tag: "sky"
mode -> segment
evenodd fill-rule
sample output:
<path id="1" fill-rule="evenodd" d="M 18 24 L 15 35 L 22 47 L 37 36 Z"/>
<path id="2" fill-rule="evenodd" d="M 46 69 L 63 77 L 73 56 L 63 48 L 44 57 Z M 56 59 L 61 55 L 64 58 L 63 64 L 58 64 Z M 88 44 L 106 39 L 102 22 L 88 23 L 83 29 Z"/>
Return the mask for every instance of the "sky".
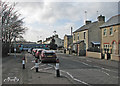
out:
<path id="1" fill-rule="evenodd" d="M 57 31 L 56 32 L 62 40 L 63 39 L 65 34 L 67 34 L 69 35 L 71 31 L 70 30 L 72 26 L 74 32 L 76 30 L 85 24 L 84 22 L 87 18 L 87 20 L 91 20 L 92 22 L 97 21 L 97 17 L 100 15 L 106 16 L 105 17 L 105 19 L 106 21 L 113 16 L 117 15 L 118 13 L 118 0 L 110 0 L 105 2 L 105 0 L 97 0 L 91 0 L 91 2 L 88 1 L 84 2 L 84 0 L 76 0 L 76 2 L 74 2 L 71 0 L 54 1 L 54 0 L 34 0 L 35 1 L 29 0 L 22 0 L 20 1 L 16 1 L 18 2 L 15 9 L 23 16 L 20 16 L 25 18 L 24 21 L 25 22 L 24 26 L 28 28 L 28 29 L 23 36 L 27 41 L 31 41 L 35 42 L 39 40 L 46 40 L 44 39 L 51 36 L 54 34 L 53 31 Z M 10 2 L 14 2 L 14 0 L 6 0 Z M 85 12 L 85 11 L 87 11 L 86 15 Z"/>

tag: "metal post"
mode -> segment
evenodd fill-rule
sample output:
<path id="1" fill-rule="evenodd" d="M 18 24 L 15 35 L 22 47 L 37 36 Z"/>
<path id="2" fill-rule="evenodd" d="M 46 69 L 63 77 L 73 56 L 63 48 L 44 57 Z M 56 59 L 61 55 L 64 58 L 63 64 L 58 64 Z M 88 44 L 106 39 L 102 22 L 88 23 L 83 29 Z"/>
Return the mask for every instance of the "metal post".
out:
<path id="1" fill-rule="evenodd" d="M 38 59 L 36 59 L 35 64 L 36 72 L 38 72 L 38 66 L 39 68 L 38 63 Z"/>
<path id="2" fill-rule="evenodd" d="M 24 70 L 25 68 L 25 55 L 22 60 L 23 68 Z"/>
<path id="3" fill-rule="evenodd" d="M 56 62 L 56 77 L 60 77 L 59 65 L 59 59 L 57 59 Z"/>
<path id="4" fill-rule="evenodd" d="M 14 36 L 14 56 L 16 59 L 16 38 Z"/>

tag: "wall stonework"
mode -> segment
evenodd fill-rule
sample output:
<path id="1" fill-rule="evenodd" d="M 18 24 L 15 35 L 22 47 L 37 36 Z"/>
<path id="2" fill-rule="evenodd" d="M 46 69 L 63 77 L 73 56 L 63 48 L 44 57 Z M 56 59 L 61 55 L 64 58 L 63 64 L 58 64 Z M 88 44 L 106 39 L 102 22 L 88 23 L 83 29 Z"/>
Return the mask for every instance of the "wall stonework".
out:
<path id="1" fill-rule="evenodd" d="M 101 53 L 95 52 L 91 52 L 87 51 L 86 55 L 87 57 L 91 57 L 101 59 Z"/>
<path id="2" fill-rule="evenodd" d="M 113 28 L 113 35 L 110 35 L 110 27 L 102 28 L 102 33 L 101 31 L 102 37 L 101 44 L 102 44 L 101 48 L 103 49 L 104 48 L 104 44 L 109 44 L 110 45 L 109 49 L 112 49 L 112 44 L 114 40 L 116 44 L 116 54 L 118 54 L 118 39 L 119 33 L 118 26 L 112 26 Z M 107 31 L 107 35 L 105 36 L 103 35 L 104 31 L 105 28 Z M 104 52 L 103 51 L 103 53 L 104 53 Z"/>

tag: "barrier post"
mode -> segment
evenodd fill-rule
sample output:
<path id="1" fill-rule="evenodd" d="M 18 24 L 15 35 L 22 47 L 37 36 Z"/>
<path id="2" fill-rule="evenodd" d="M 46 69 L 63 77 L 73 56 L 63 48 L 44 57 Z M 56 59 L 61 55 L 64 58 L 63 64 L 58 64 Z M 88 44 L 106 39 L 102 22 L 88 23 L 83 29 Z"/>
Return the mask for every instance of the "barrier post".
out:
<path id="1" fill-rule="evenodd" d="M 60 77 L 59 65 L 59 59 L 56 59 L 56 77 Z"/>

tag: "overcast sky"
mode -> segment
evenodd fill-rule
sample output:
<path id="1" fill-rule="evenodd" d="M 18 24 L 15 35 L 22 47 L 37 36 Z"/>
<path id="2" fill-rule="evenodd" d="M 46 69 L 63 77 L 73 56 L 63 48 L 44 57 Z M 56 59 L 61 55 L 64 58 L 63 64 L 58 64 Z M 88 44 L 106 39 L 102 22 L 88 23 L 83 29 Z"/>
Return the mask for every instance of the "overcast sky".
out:
<path id="1" fill-rule="evenodd" d="M 28 29 L 24 35 L 24 38 L 28 41 L 36 41 L 40 39 L 45 40 L 45 38 L 53 35 L 53 34 L 54 29 L 62 40 L 65 34 L 70 34 L 70 27 L 73 27 L 73 31 L 74 31 L 83 25 L 86 18 L 85 15 L 85 11 L 87 11 L 87 19 L 93 21 L 91 22 L 97 21 L 98 14 L 99 15 L 104 15 L 107 21 L 110 17 L 117 15 L 118 13 L 118 2 L 113 2 L 114 0 L 110 1 L 112 2 L 97 2 L 98 0 L 97 1 L 93 0 L 93 2 L 66 2 L 53 2 L 55 1 L 50 2 L 41 0 L 40 2 L 36 1 L 33 2 L 29 1 L 30 2 L 24 0 L 23 2 L 19 2 L 16 7 L 16 11 L 17 9 L 21 15 L 22 13 L 22 17 L 25 17 L 24 22 L 25 20 L 25 26 L 29 28 Z M 117 0 L 115 0 L 115 1 L 119 1 Z"/>

